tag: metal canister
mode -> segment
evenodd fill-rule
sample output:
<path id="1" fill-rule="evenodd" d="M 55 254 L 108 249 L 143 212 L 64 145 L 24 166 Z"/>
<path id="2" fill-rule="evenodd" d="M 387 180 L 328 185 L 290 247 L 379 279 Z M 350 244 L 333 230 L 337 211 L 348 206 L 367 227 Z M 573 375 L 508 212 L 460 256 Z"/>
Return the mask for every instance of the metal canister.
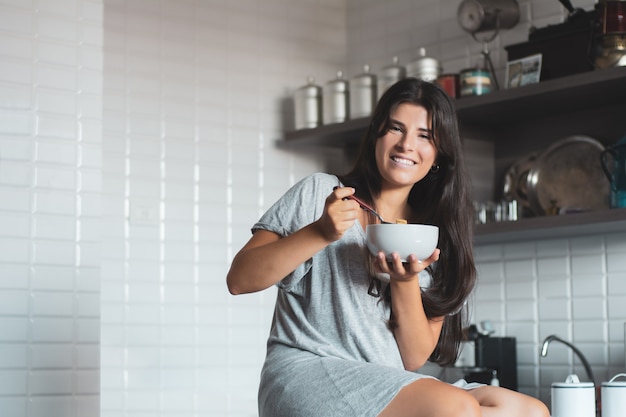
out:
<path id="1" fill-rule="evenodd" d="M 460 76 L 460 80 L 461 96 L 472 96 L 483 95 L 491 92 L 492 89 L 491 84 L 491 76 L 488 70 L 480 68 L 472 68 L 461 71 Z"/>
<path id="2" fill-rule="evenodd" d="M 298 130 L 319 127 L 322 123 L 322 88 L 315 84 L 315 79 L 312 77 L 308 77 L 308 84 L 297 89 L 294 94 L 295 114 L 295 129 Z"/>
<path id="3" fill-rule="evenodd" d="M 442 71 L 440 64 L 435 58 L 427 57 L 425 48 L 419 48 L 419 57 L 414 61 L 406 65 L 406 72 L 408 77 L 414 77 L 431 82 L 436 80 Z"/>
<path id="4" fill-rule="evenodd" d="M 370 65 L 364 65 L 364 73 L 357 75 L 350 80 L 349 87 L 350 91 L 349 108 L 350 118 L 354 119 L 371 116 L 371 115 L 376 104 L 377 96 L 377 75 L 370 73 Z"/>
<path id="5" fill-rule="evenodd" d="M 349 112 L 349 83 L 343 76 L 343 71 L 337 71 L 337 78 L 328 82 L 323 89 L 323 123 L 325 124 L 341 123 L 348 120 Z"/>
<path id="6" fill-rule="evenodd" d="M 378 96 L 378 100 L 387 89 L 398 81 L 406 77 L 406 68 L 399 64 L 399 60 L 397 56 L 393 56 L 393 64 L 383 67 L 378 77 L 377 90 Z"/>

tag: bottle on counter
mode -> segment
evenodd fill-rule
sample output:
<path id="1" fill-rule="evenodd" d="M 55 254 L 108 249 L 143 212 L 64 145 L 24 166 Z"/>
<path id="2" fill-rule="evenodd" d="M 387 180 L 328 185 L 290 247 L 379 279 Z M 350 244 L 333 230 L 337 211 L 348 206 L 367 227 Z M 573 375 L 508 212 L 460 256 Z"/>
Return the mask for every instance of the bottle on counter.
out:
<path id="1" fill-rule="evenodd" d="M 493 386 L 500 386 L 500 382 L 497 375 L 497 370 L 492 370 L 492 378 L 490 382 L 490 385 Z"/>

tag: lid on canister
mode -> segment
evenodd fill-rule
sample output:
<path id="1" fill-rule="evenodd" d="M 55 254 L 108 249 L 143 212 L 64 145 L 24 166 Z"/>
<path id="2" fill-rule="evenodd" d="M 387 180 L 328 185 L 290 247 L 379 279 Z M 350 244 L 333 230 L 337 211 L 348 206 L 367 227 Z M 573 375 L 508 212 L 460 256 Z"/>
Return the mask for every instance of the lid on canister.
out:
<path id="1" fill-rule="evenodd" d="M 405 77 L 406 73 L 406 68 L 399 64 L 399 59 L 396 55 L 392 59 L 392 64 L 384 67 L 381 69 L 380 78 L 387 78 L 392 79 L 399 80 Z"/>
<path id="2" fill-rule="evenodd" d="M 364 72 L 358 75 L 354 76 L 351 80 L 352 85 L 360 87 L 371 87 L 376 86 L 377 79 L 376 75 L 370 72 L 370 66 L 366 64 L 363 68 L 364 68 Z"/>
<path id="3" fill-rule="evenodd" d="M 561 388 L 574 388 L 572 389 L 581 388 L 587 388 L 594 387 L 594 382 L 580 382 L 579 377 L 575 374 L 569 374 L 564 382 L 556 382 L 552 383 L 552 387 Z"/>
<path id="4" fill-rule="evenodd" d="M 463 76 L 478 75 L 485 76 L 490 78 L 491 77 L 491 73 L 486 69 L 479 67 L 469 67 L 471 68 L 467 68 L 460 71 L 460 76 L 463 77 Z"/>
<path id="5" fill-rule="evenodd" d="M 553 382 L 551 387 L 562 388 L 574 389 L 587 388 L 592 388 L 594 387 L 594 383 L 590 382 L 580 382 L 576 383 L 560 382 Z"/>
<path id="6" fill-rule="evenodd" d="M 331 92 L 346 92 L 349 88 L 349 84 L 348 80 L 344 79 L 343 71 L 339 70 L 337 73 L 337 77 L 326 84 L 326 91 Z"/>
<path id="7" fill-rule="evenodd" d="M 621 388 L 626 388 L 626 377 L 626 373 L 621 373 L 616 375 L 608 381 L 602 382 L 602 387 Z M 625 379 L 624 381 L 616 381 L 616 379 L 620 378 L 620 377 Z"/>
<path id="8" fill-rule="evenodd" d="M 321 87 L 315 84 L 315 78 L 310 75 L 307 79 L 307 84 L 301 87 L 296 90 L 295 94 L 300 97 L 316 97 L 321 95 Z"/>

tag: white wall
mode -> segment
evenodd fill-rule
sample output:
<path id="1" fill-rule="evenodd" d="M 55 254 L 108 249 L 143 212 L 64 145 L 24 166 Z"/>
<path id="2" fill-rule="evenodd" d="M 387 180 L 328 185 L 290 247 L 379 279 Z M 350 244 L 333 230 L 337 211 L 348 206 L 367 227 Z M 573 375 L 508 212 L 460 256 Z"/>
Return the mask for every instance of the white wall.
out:
<path id="1" fill-rule="evenodd" d="M 520 389 L 533 395 L 539 394 L 544 401 L 549 402 L 551 382 L 564 380 L 573 371 L 586 378 L 585 370 L 570 349 L 559 343 L 551 343 L 546 358 L 539 358 L 540 344 L 547 335 L 555 334 L 574 343 L 584 354 L 591 364 L 597 382 L 607 381 L 611 376 L 624 371 L 624 336 L 626 317 L 626 232 L 601 235 L 590 235 L 566 239 L 553 239 L 497 245 L 487 245 L 477 248 L 479 283 L 474 302 L 476 323 L 487 319 L 492 320 L 499 335 L 508 335 L 517 337 L 518 366 Z"/>
<path id="2" fill-rule="evenodd" d="M 102 5 L 100 1 L 19 1 L 1 0 L 0 5 L 0 361 L 0 414 L 4 416 L 77 416 L 96 415 L 99 406 L 100 224 L 102 119 L 101 113 L 102 69 Z"/>
<path id="3" fill-rule="evenodd" d="M 454 18 L 457 2 L 438 0 L 348 1 L 320 0 L 92 0 L 0 0 L 0 281 L 0 411 L 9 416 L 146 416 L 165 415 L 256 416 L 256 391 L 275 292 L 236 297 L 228 296 L 223 280 L 232 255 L 249 238 L 249 226 L 294 180 L 342 159 L 332 151 L 290 152 L 273 147 L 293 117 L 284 101 L 312 74 L 323 84 L 341 67 L 355 75 L 365 62 L 379 69 L 397 55 L 406 64 L 421 45 L 442 61 L 445 71 L 456 71 L 474 62 L 481 47 L 459 30 Z M 626 235 L 613 234 L 477 248 L 480 278 L 474 313 L 477 320 L 492 319 L 499 333 L 518 337 L 522 389 L 546 397 L 548 383 L 568 373 L 574 360 L 568 352 L 555 344 L 546 359 L 538 360 L 539 341 L 553 332 L 575 341 L 588 356 L 601 380 L 623 368 L 623 327 L 626 297 Z M 522 1 L 522 25 L 495 41 L 494 56 L 501 77 L 505 59 L 500 46 L 524 40 L 526 27 L 562 21 L 564 14 L 559 2 Z M 482 157 L 471 154 L 478 167 Z"/>
<path id="4" fill-rule="evenodd" d="M 303 175 L 325 168 L 324 159 L 315 151 L 300 155 L 275 148 L 274 143 L 282 138 L 283 124 L 294 116 L 283 101 L 306 82 L 307 75 L 333 74 L 335 68 L 344 66 L 346 42 L 344 2 L 299 0 L 251 1 L 119 1 L 105 1 L 103 174 L 104 210 L 102 281 L 102 415 L 173 415 L 256 416 L 256 394 L 275 295 L 274 291 L 232 298 L 225 287 L 225 277 L 233 254 L 250 238 L 250 228 L 265 208 Z"/>

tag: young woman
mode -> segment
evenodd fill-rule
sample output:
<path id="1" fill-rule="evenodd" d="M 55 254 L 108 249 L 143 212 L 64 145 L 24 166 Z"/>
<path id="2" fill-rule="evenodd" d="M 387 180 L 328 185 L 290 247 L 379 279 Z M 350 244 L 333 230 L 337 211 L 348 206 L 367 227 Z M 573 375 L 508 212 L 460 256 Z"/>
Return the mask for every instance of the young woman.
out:
<path id="1" fill-rule="evenodd" d="M 317 173 L 298 182 L 254 224 L 252 237 L 234 259 L 226 281 L 231 294 L 251 293 L 275 285 L 279 288 L 259 393 L 259 417 L 376 417 L 463 417 L 486 416 L 517 417 L 548 417 L 547 409 L 539 400 L 502 388 L 463 382 L 452 385 L 417 372 L 428 360 L 444 365 L 453 364 L 458 354 L 467 299 L 475 284 L 475 270 L 472 253 L 473 209 L 454 108 L 445 93 L 433 84 L 410 78 L 397 82 L 381 97 L 363 140 L 354 168 L 343 177 Z M 440 228 L 438 247 L 428 259 L 418 259 L 412 255 L 403 263 L 395 252 L 390 263 L 382 252 L 373 258 L 365 247 L 365 226 L 377 221 L 350 198 L 353 194 L 371 205 L 387 220 L 406 219 L 410 223 L 434 224 Z"/>

